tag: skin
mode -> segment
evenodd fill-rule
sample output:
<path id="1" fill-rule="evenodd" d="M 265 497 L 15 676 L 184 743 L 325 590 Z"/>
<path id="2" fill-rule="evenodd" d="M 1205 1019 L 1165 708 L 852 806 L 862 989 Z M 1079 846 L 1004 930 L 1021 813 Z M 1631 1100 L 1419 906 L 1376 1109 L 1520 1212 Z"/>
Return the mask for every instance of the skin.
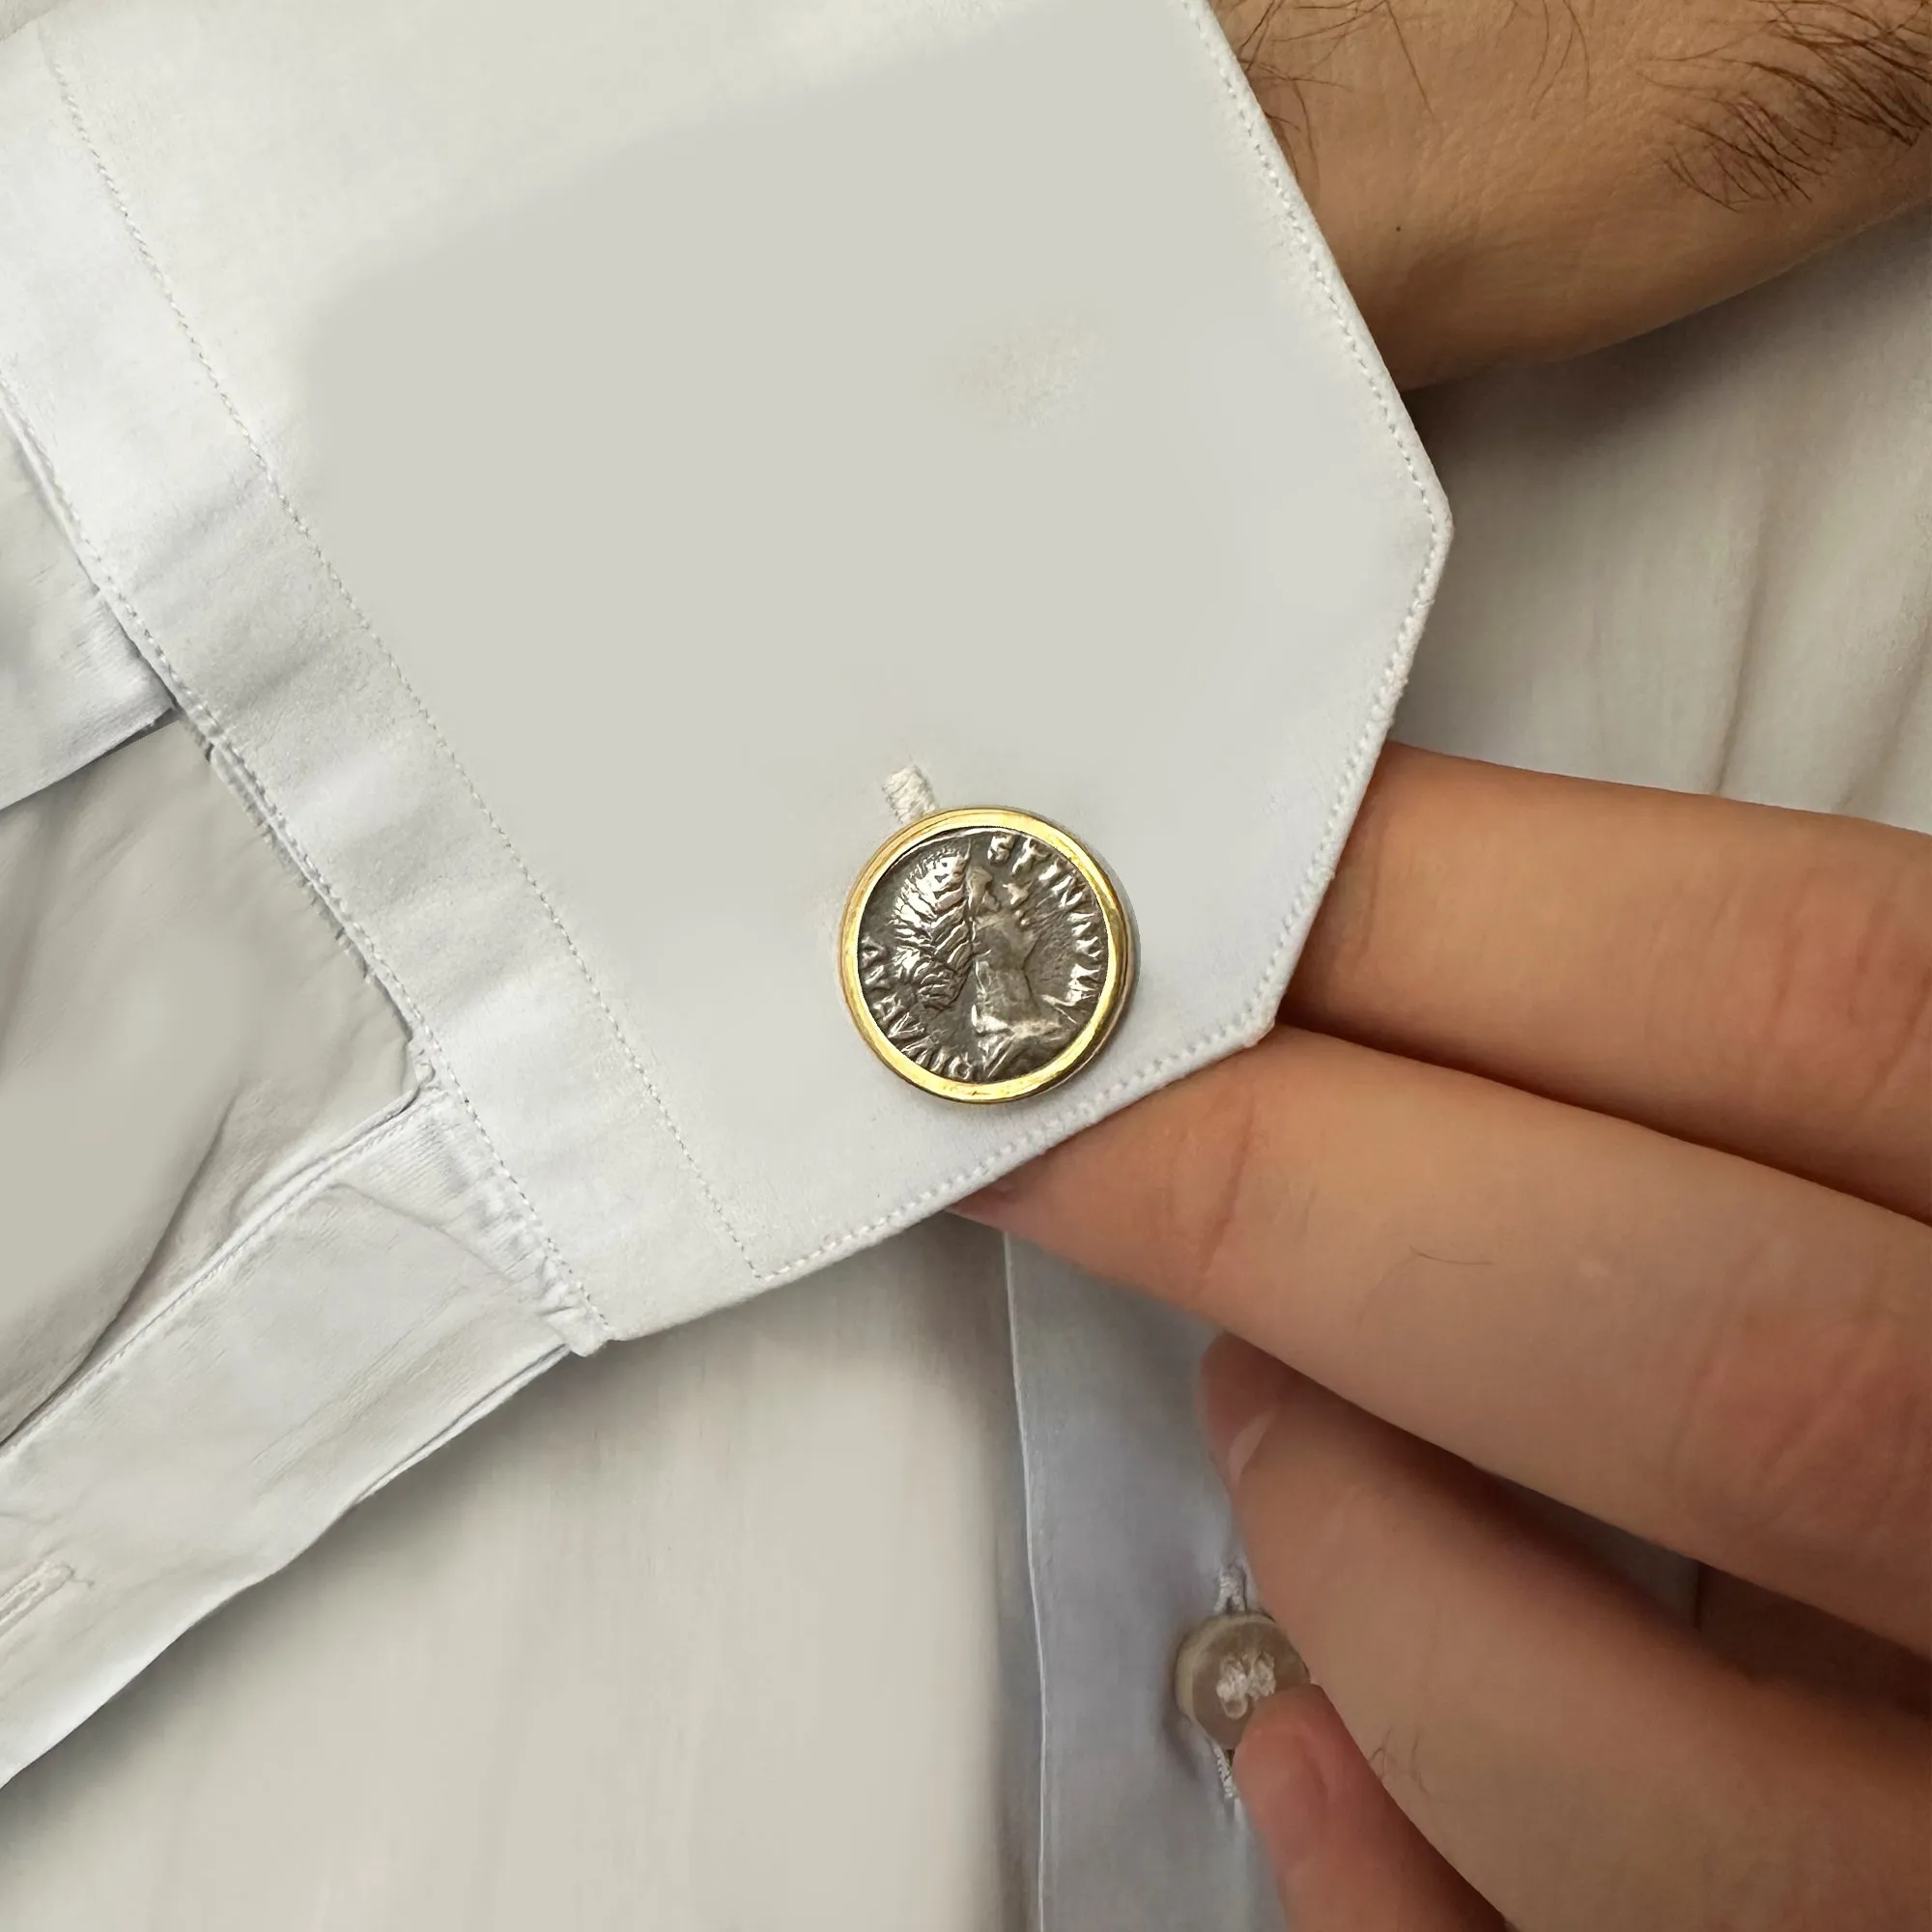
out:
<path id="1" fill-rule="evenodd" d="M 964 1210 L 1230 1330 L 1203 1363 L 1202 1412 L 1263 1592 L 1317 1681 L 1262 1708 L 1235 1771 L 1296 1932 L 1590 1931 L 1918 1927 L 1932 1922 L 1932 840 L 1866 824 L 1534 776 L 1389 750 L 1271 1038 L 1088 1131 Z M 1224 26 L 1399 384 L 1577 352 L 1643 331 L 1747 286 L 1932 192 L 1932 5 L 1926 0 L 1215 0 Z M 1708 1564 L 1694 1631 L 1667 1621 L 1521 1504 L 1526 1489 L 1645 1535 Z"/>
<path id="2" fill-rule="evenodd" d="M 1271 1037 L 1087 1131 L 967 1205 L 968 1212 L 1230 1330 L 1203 1365 L 1202 1412 L 1263 1592 L 1321 1686 L 1263 1708 L 1235 1769 L 1297 1932 L 1518 1926 L 1523 1932 L 1924 1926 L 1932 1893 L 1932 1733 L 1925 1719 L 1932 1591 L 1932 839 L 1856 821 L 1548 777 L 1389 749 Z M 1523 1505 L 1506 1478 L 1712 1565 L 1698 1629 L 1670 1622 Z"/>
<path id="3" fill-rule="evenodd" d="M 1826 244 L 1925 197 L 1932 168 L 1932 7 L 1924 0 L 1213 0 L 1217 11 L 1393 374 L 1406 387 L 1499 362 L 1561 356 L 1637 333 L 1761 281 Z"/>

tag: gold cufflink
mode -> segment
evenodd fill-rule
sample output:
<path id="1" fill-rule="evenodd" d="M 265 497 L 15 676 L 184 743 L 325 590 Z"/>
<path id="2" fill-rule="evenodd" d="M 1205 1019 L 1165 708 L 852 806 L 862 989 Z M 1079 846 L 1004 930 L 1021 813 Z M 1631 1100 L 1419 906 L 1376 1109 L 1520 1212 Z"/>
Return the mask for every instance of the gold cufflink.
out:
<path id="1" fill-rule="evenodd" d="M 1101 1049 L 1124 1009 L 1134 970 L 1132 928 L 1122 897 L 1099 861 L 1063 830 L 1024 812 L 984 807 L 928 813 L 891 838 L 867 863 L 847 899 L 840 930 L 840 969 L 845 1001 L 863 1037 L 889 1068 L 928 1093 L 966 1102 L 1004 1102 L 1043 1091 L 1073 1073 Z"/>

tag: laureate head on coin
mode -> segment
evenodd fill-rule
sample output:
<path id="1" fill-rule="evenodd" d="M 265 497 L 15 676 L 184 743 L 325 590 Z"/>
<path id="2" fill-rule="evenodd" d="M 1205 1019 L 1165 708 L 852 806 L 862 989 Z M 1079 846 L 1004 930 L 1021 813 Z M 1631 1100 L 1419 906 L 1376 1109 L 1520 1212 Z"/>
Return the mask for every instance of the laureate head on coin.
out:
<path id="1" fill-rule="evenodd" d="M 965 1101 L 1004 1101 L 1040 1091 L 1072 1073 L 1097 1051 L 1120 1017 L 1132 979 L 1132 932 L 1122 900 L 1100 863 L 1065 832 L 1027 813 L 989 808 L 937 812 L 906 828 L 872 856 L 848 898 L 841 933 L 841 972 L 848 1008 L 867 1043 L 895 1072 L 931 1093 Z"/>

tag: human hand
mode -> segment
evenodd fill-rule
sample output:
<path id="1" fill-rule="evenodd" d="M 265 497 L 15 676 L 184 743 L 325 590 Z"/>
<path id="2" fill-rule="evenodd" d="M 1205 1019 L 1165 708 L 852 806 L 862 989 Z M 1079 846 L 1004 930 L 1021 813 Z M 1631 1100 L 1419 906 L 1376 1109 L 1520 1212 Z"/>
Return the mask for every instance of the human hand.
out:
<path id="1" fill-rule="evenodd" d="M 1519 1925 L 1523 1931 L 1922 1926 L 1932 1890 L 1932 1757 L 1923 1663 L 1932 1631 L 1932 839 L 1861 822 L 1519 773 L 1391 747 L 1383 759 L 1272 1037 L 1079 1135 L 967 1205 L 966 1211 L 1233 1329 L 1204 1365 L 1204 1412 L 1264 1596 L 1321 1686 L 1264 1705 L 1237 1752 L 1236 1772 L 1298 1932 Z M 1698 1633 L 1676 1626 L 1527 1512 L 1504 1477 L 1711 1564 Z"/>
<path id="2" fill-rule="evenodd" d="M 1932 190 L 1932 5 L 1923 0 L 1261 0 L 1212 1 L 1397 382 L 1409 387 L 1498 361 L 1558 356 L 1640 332 L 1752 284 Z"/>

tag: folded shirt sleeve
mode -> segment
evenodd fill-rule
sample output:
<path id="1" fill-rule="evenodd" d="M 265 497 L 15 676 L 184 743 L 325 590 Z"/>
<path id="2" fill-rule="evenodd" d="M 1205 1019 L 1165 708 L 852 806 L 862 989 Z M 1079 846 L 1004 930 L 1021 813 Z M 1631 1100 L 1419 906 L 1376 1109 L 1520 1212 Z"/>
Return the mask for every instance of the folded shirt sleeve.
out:
<path id="1" fill-rule="evenodd" d="M 966 16 L 951 6 L 561 8 L 533 35 L 512 9 L 201 0 L 189 7 L 72 1 L 0 45 L 0 431 L 99 613 L 109 678 L 58 677 L 32 728 L 89 756 L 168 705 L 408 1037 L 412 1082 L 399 1106 L 298 1173 L 188 1287 L 159 1297 L 0 1449 L 0 1762 L 31 1756 L 191 1618 L 292 1554 L 352 1501 L 555 1355 L 662 1327 L 797 1277 L 938 1208 L 1070 1132 L 1265 1032 L 1368 778 L 1443 561 L 1449 520 L 1414 435 L 1220 34 L 1198 0 L 1016 0 Z M 1006 1105 L 963 1106 L 895 1077 L 859 1037 L 840 993 L 841 908 L 895 819 L 887 782 L 912 768 L 940 804 L 1038 815 L 1103 856 L 1131 919 L 1139 980 L 1120 1026 L 1071 1079 Z M 201 1561 L 161 1585 L 139 1525 L 159 1508 Z M 336 1286 L 381 1252 L 386 1298 Z"/>
<path id="2" fill-rule="evenodd" d="M 0 426 L 0 810 L 54 783 L 157 720 L 170 706 L 165 689 L 133 648 L 95 584 L 83 570 L 43 492 L 27 468 L 19 442 Z"/>

